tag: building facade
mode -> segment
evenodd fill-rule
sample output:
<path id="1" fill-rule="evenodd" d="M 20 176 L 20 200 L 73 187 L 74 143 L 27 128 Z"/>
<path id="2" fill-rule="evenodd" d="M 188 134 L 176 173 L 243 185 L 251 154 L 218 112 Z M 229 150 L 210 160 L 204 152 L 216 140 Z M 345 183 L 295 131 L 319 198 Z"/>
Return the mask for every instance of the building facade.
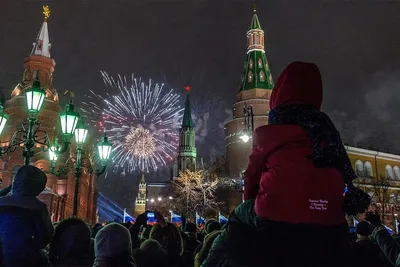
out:
<path id="1" fill-rule="evenodd" d="M 51 140 L 53 140 L 60 135 L 59 126 L 59 113 L 61 110 L 58 93 L 52 86 L 53 76 L 56 64 L 50 53 L 51 49 L 47 20 L 50 14 L 46 12 L 45 19 L 35 41 L 31 52 L 24 60 L 24 68 L 22 80 L 11 92 L 10 98 L 5 103 L 4 112 L 9 115 L 9 120 L 0 138 L 1 146 L 8 146 L 14 132 L 27 120 L 28 116 L 25 97 L 25 90 L 31 86 L 36 75 L 41 84 L 42 88 L 46 93 L 46 97 L 37 118 L 41 124 L 40 128 L 46 132 Z M 58 221 L 61 219 L 72 215 L 72 206 L 74 187 L 74 176 L 72 167 L 65 176 L 59 179 L 54 175 L 50 173 L 50 164 L 47 153 L 43 152 L 40 145 L 37 145 L 34 157 L 32 159 L 32 164 L 46 172 L 47 178 L 46 190 L 38 197 L 46 203 L 53 221 Z M 96 223 L 96 203 L 98 191 L 96 187 L 94 175 L 84 168 L 81 177 L 78 215 L 90 223 Z M 3 187 L 8 186 L 12 181 L 19 168 L 24 164 L 22 156 L 22 149 L 17 149 L 15 152 L 4 155 L 0 162 L 1 169 L 0 174 L 3 181 Z M 65 157 L 72 156 L 75 150 L 72 144 L 70 150 Z M 60 157 L 59 162 L 61 162 L 63 157 Z"/>
<path id="2" fill-rule="evenodd" d="M 400 156 L 392 154 L 375 151 L 371 149 L 366 149 L 346 146 L 346 149 L 354 169 L 359 177 L 354 183 L 361 188 L 371 196 L 373 201 L 377 206 L 382 215 L 383 221 L 385 225 L 391 228 L 394 232 L 398 232 L 398 227 L 396 227 L 397 217 L 400 213 Z M 350 218 L 350 223 L 353 224 L 354 219 L 359 221 L 363 217 L 357 217 L 355 218 Z"/>

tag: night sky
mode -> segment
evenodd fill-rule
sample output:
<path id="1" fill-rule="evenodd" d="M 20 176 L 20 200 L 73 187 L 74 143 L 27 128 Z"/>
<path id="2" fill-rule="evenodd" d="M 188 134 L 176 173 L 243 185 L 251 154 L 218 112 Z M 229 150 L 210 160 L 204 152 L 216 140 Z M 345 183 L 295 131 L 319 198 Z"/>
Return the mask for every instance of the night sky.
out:
<path id="1" fill-rule="evenodd" d="M 208 160 L 218 154 L 223 154 L 223 122 L 229 118 L 229 110 L 238 91 L 246 49 L 246 32 L 250 24 L 253 5 L 251 0 L 111 0 L 107 1 L 95 0 L 78 1 L 72 0 L 43 1 L 35 0 L 2 0 L 0 22 L 0 90 L 8 96 L 16 84 L 21 81 L 23 70 L 23 58 L 29 54 L 43 20 L 41 5 L 48 4 L 52 12 L 49 22 L 50 40 L 52 44 L 52 55 L 57 63 L 53 86 L 61 92 L 65 89 L 74 91 L 78 100 L 84 100 L 88 90 L 100 91 L 104 89 L 99 70 L 103 70 L 111 74 L 135 75 L 166 83 L 168 87 L 183 91 L 183 85 L 192 85 L 194 104 L 207 122 L 202 131 L 200 155 Z M 372 146 L 376 149 L 397 153 L 400 149 L 400 124 L 396 122 L 400 115 L 400 30 L 400 1 L 294 0 L 259 0 L 257 5 L 259 18 L 266 35 L 267 55 L 274 80 L 287 64 L 295 60 L 312 61 L 320 67 L 324 84 L 324 111 L 331 115 L 342 134 L 345 141 L 352 145 L 359 143 L 364 147 Z M 101 191 L 125 207 L 132 192 L 129 188 L 136 184 L 136 178 L 108 176 L 108 181 L 100 181 Z"/>

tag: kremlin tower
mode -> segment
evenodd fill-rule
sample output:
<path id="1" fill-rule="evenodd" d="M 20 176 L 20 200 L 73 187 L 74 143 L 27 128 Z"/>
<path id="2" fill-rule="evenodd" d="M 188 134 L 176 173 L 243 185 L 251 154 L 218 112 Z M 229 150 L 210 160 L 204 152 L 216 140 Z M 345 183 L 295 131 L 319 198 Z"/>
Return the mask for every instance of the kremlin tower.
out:
<path id="1" fill-rule="evenodd" d="M 241 177 L 241 173 L 246 169 L 248 162 L 248 158 L 251 152 L 251 142 L 244 142 L 239 138 L 245 129 L 244 120 L 244 107 L 246 104 L 252 107 L 254 116 L 254 129 L 262 125 L 266 125 L 268 121 L 269 101 L 274 84 L 272 78 L 265 51 L 264 32 L 261 27 L 257 14 L 256 9 L 254 9 L 251 25 L 247 35 L 247 57 L 244 66 L 244 70 L 239 91 L 236 102 L 233 106 L 233 118 L 225 124 L 225 132 L 226 152 L 225 156 L 227 172 L 231 178 L 237 178 Z M 230 203 L 230 207 L 235 207 L 241 200 L 241 196 L 238 196 L 239 202 Z"/>
<path id="2" fill-rule="evenodd" d="M 189 96 L 190 86 L 185 87 L 187 93 L 184 112 L 181 129 L 180 130 L 179 142 L 177 162 L 178 164 L 178 172 L 188 170 L 192 171 L 196 170 L 196 157 L 195 134 L 194 126 L 192 118 L 190 101 Z"/>
<path id="3" fill-rule="evenodd" d="M 26 121 L 28 117 L 25 96 L 25 90 L 31 87 L 35 78 L 39 80 L 42 88 L 46 93 L 46 98 L 40 111 L 37 118 L 40 123 L 40 129 L 46 132 L 51 140 L 59 135 L 59 113 L 61 110 L 59 103 L 59 97 L 57 91 L 52 87 L 53 75 L 55 68 L 55 62 L 51 56 L 51 46 L 48 28 L 48 19 L 50 16 L 50 10 L 47 5 L 43 7 L 44 20 L 32 48 L 31 52 L 24 60 L 24 69 L 22 81 L 12 90 L 10 98 L 5 103 L 3 111 L 9 115 L 9 120 L 0 139 L 1 146 L 8 146 L 12 136 Z M 46 203 L 53 221 L 57 221 L 72 214 L 72 207 L 74 187 L 74 181 L 73 169 L 70 169 L 67 174 L 59 178 L 50 173 L 50 163 L 48 159 L 48 154 L 44 152 L 37 143 L 34 156 L 32 159 L 32 164 L 46 172 L 47 178 L 46 188 L 38 197 Z M 78 212 L 78 216 L 90 223 L 96 223 L 97 191 L 94 174 L 90 173 L 87 168 L 82 168 L 82 175 L 80 179 L 80 190 Z M 17 171 L 24 163 L 22 155 L 22 148 L 15 151 L 4 155 L 0 162 L 0 176 L 3 181 L 3 187 L 9 186 Z M 73 156 L 75 149 L 74 145 L 71 144 L 69 153 L 60 156 L 59 162 L 66 161 L 69 156 Z M 92 149 L 86 149 L 88 153 Z M 88 144 L 88 148 L 92 145 Z"/>
<path id="4" fill-rule="evenodd" d="M 146 183 L 144 174 L 142 174 L 141 181 L 139 185 L 138 195 L 137 196 L 135 204 L 135 217 L 136 217 L 141 214 L 143 214 L 146 210 L 146 204 L 147 198 L 146 200 L 147 190 L 147 185 Z"/>

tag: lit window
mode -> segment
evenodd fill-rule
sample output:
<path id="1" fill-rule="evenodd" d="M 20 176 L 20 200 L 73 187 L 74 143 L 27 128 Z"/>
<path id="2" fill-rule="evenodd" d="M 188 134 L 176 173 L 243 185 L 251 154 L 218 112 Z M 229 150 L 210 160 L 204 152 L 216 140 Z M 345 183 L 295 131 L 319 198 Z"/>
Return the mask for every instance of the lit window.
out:
<path id="1" fill-rule="evenodd" d="M 355 165 L 355 170 L 357 175 L 361 177 L 364 177 L 364 165 L 362 161 L 360 160 L 356 160 Z"/>
<path id="2" fill-rule="evenodd" d="M 252 82 L 253 78 L 253 74 L 252 71 L 249 71 L 248 76 L 248 81 L 251 82 Z"/>
<path id="3" fill-rule="evenodd" d="M 261 82 L 265 82 L 265 75 L 263 70 L 261 70 L 260 73 L 260 80 Z"/>
<path id="4" fill-rule="evenodd" d="M 398 166 L 394 166 L 393 169 L 394 174 L 394 178 L 397 180 L 400 180 L 400 168 Z"/>
<path id="5" fill-rule="evenodd" d="M 262 68 L 262 62 L 261 58 L 259 58 L 258 63 L 258 67 L 261 68 Z"/>
<path id="6" fill-rule="evenodd" d="M 387 180 L 388 179 L 393 179 L 393 170 L 391 166 L 390 165 L 386 165 L 385 170 Z"/>
<path id="7" fill-rule="evenodd" d="M 253 67 L 253 61 L 254 60 L 250 59 L 249 64 L 249 68 L 252 69 Z"/>
<path id="8" fill-rule="evenodd" d="M 372 166 L 372 164 L 368 161 L 367 160 L 364 164 L 365 176 L 371 178 L 369 177 L 373 177 Z"/>

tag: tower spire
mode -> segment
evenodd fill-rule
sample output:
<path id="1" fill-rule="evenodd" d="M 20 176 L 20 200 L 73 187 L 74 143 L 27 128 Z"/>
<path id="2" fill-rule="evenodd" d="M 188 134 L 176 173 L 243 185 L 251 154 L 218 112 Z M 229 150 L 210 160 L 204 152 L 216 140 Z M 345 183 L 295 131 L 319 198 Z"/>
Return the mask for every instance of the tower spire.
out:
<path id="1" fill-rule="evenodd" d="M 144 173 L 142 173 L 141 182 L 141 184 L 146 184 Z"/>
<path id="2" fill-rule="evenodd" d="M 188 86 L 184 86 L 187 93 L 186 97 L 185 108 L 179 137 L 178 158 L 177 157 L 178 165 L 178 171 L 184 171 L 188 169 L 192 171 L 196 169 L 196 160 L 197 154 L 195 144 L 195 134 L 194 125 L 191 114 L 191 107 L 189 97 L 189 93 L 192 87 Z"/>
<path id="3" fill-rule="evenodd" d="M 184 115 L 183 114 L 182 128 L 193 128 L 193 122 L 191 114 L 191 107 L 189 98 L 190 86 L 185 86 L 185 89 L 187 92 L 185 104 Z"/>
<path id="4" fill-rule="evenodd" d="M 51 45 L 49 39 L 48 25 L 47 22 L 51 12 L 50 11 L 49 7 L 46 5 L 44 5 L 43 8 L 44 21 L 43 22 L 40 30 L 34 43 L 33 44 L 33 48 L 31 54 L 32 55 L 37 55 L 46 57 L 50 58 L 50 51 Z"/>
<path id="5" fill-rule="evenodd" d="M 247 51 L 247 58 L 244 65 L 244 72 L 242 77 L 242 81 L 240 91 L 246 90 L 257 89 L 273 89 L 274 84 L 272 78 L 271 73 L 265 53 L 264 32 L 261 27 L 257 13 L 256 7 L 254 2 L 253 14 L 251 23 L 249 31 L 247 33 L 247 42 L 248 46 Z"/>

